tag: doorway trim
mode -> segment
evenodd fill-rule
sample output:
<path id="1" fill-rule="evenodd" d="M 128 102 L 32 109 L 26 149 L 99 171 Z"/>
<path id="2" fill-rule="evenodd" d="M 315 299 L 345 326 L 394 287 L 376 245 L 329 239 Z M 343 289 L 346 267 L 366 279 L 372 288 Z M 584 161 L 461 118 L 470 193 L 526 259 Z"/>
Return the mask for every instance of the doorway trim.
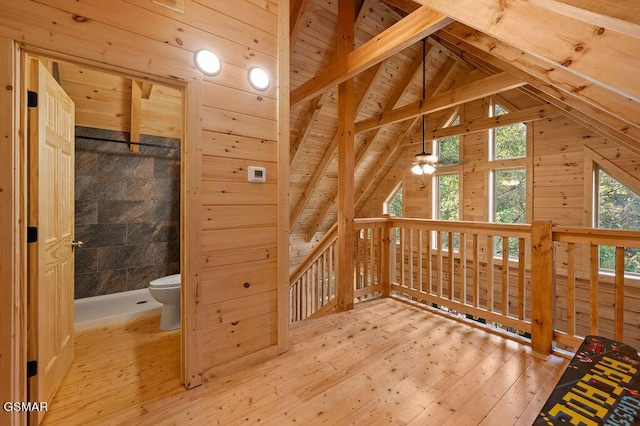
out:
<path id="1" fill-rule="evenodd" d="M 21 142 L 21 130 L 25 128 L 24 117 L 19 108 L 24 104 L 25 90 L 20 74 L 21 48 L 12 40 L 0 36 L 0 50 L 2 58 L 0 62 L 0 78 L 2 94 L 0 98 L 0 128 L 3 132 L 0 136 L 0 321 L 3 325 L 0 329 L 0 377 L 8 379 L 0 381 L 0 399 L 3 403 L 26 401 L 26 352 L 27 332 L 26 309 L 26 226 L 24 222 L 26 218 L 26 147 Z M 19 425 L 26 423 L 26 412 L 6 412 L 3 408 L 0 412 L 0 424 Z"/>
<path id="2" fill-rule="evenodd" d="M 182 310 L 181 353 L 181 383 L 190 389 L 202 383 L 201 343 L 198 331 L 198 298 L 200 281 L 201 175 L 201 153 L 202 127 L 201 123 L 202 93 L 202 77 L 191 75 L 182 80 L 170 80 L 156 75 L 99 63 L 86 59 L 31 46 L 22 46 L 8 38 L 0 37 L 0 56 L 3 60 L 0 66 L 0 78 L 2 94 L 0 101 L 0 125 L 4 132 L 0 138 L 0 322 L 11 326 L 0 328 L 0 375 L 11 379 L 0 382 L 0 400 L 5 401 L 27 401 L 26 377 L 27 347 L 27 323 L 26 210 L 27 206 L 26 191 L 27 154 L 26 149 L 26 67 L 24 63 L 26 55 L 40 56 L 66 61 L 132 78 L 144 79 L 182 89 L 183 108 L 181 150 L 180 252 L 182 281 L 181 298 Z M 27 418 L 23 412 L 6 412 L 0 409 L 0 423 L 14 425 L 24 424 Z"/>

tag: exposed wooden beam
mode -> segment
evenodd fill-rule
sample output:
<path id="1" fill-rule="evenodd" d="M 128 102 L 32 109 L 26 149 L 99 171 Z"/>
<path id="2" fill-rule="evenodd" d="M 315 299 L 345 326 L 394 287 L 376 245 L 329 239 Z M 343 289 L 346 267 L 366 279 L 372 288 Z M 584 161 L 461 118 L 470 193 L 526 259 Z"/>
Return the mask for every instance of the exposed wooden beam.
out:
<path id="1" fill-rule="evenodd" d="M 486 34 L 533 55 L 545 59 L 549 65 L 543 68 L 549 70 L 562 67 L 605 87 L 608 87 L 640 102 L 640 75 L 636 66 L 640 61 L 640 40 L 614 31 L 561 14 L 524 0 L 511 0 L 507 3 L 493 0 L 418 0 L 418 2 Z"/>
<path id="2" fill-rule="evenodd" d="M 420 51 L 416 56 L 398 84 L 396 89 L 390 98 L 384 110 L 385 111 L 391 110 L 397 103 L 412 80 L 422 63 L 422 55 Z M 333 207 L 336 197 L 337 187 L 330 196 L 330 200 L 325 200 L 321 211 L 309 228 L 306 233 L 306 241 L 309 242 L 313 238 L 319 227 L 324 221 L 329 211 Z M 361 149 L 356 158 L 356 169 L 363 159 L 368 149 L 373 143 L 379 131 L 378 127 L 370 137 L 371 141 L 366 146 Z M 326 161 L 325 168 L 320 176 L 317 176 L 317 181 L 324 174 L 331 158 L 327 158 L 326 155 L 322 162 Z M 436 88 L 440 83 L 432 85 Z"/>
<path id="3" fill-rule="evenodd" d="M 146 100 L 150 99 L 151 94 L 153 87 L 153 83 L 147 81 L 143 81 L 145 82 L 142 82 L 141 93 L 141 97 Z"/>
<path id="4" fill-rule="evenodd" d="M 403 76 L 403 78 L 399 81 L 395 90 L 384 109 L 383 113 L 390 111 L 394 108 L 415 76 L 422 63 L 422 54 L 419 52 Z M 369 137 L 369 142 L 361 148 L 356 157 L 356 170 L 364 158 L 372 145 L 373 145 L 381 129 L 380 127 L 375 129 Z M 427 58 L 433 49 L 432 44 L 426 54 Z M 449 62 L 445 65 L 445 69 L 449 63 Z"/>
<path id="5" fill-rule="evenodd" d="M 493 66 L 500 68 L 520 78 L 525 79 L 529 82 L 529 87 L 523 90 L 530 92 L 534 88 L 541 94 L 540 99 L 551 103 L 560 109 L 566 115 L 573 117 L 576 121 L 631 150 L 638 153 L 640 142 L 640 128 L 615 116 L 607 110 L 601 109 L 603 104 L 611 105 L 615 102 L 625 102 L 624 98 L 612 99 L 620 95 L 595 86 L 589 90 L 603 90 L 600 106 L 596 106 L 586 102 L 580 94 L 588 89 L 575 93 L 560 89 L 554 82 L 561 79 L 556 77 L 553 81 L 548 81 L 538 77 L 539 71 L 535 65 L 537 59 L 521 51 L 512 52 L 503 59 L 493 55 L 494 51 L 499 50 L 497 47 L 490 52 L 485 51 L 486 43 L 478 42 L 478 48 L 474 39 L 460 40 L 454 32 L 441 31 L 437 36 L 451 44 L 451 49 L 462 49 L 466 57 L 476 61 L 485 61 Z M 506 58 L 512 55 L 516 57 L 524 56 L 522 62 L 514 60 L 507 61 Z M 637 110 L 638 105 L 633 103 L 628 106 L 633 110 Z M 484 36 L 478 34 L 482 41 Z M 534 66 L 528 66 L 524 64 L 534 64 Z M 619 112 L 627 114 L 623 111 Z"/>
<path id="6" fill-rule="evenodd" d="M 545 68 L 547 64 L 544 60 L 501 42 L 492 37 L 458 23 L 447 26 L 439 34 L 442 38 L 454 44 L 464 40 L 468 46 L 462 48 L 467 51 L 469 46 L 476 48 L 469 52 L 481 56 L 481 59 L 491 62 L 513 75 L 518 75 L 530 82 L 533 76 L 541 83 L 556 87 L 564 92 L 563 99 L 570 96 L 576 97 L 635 126 L 640 126 L 640 103 L 609 89 L 593 83 L 582 76 L 575 74 L 564 68 Z M 492 57 L 500 59 L 500 63 L 496 62 Z M 456 38 L 450 38 L 448 34 Z"/>
<path id="7" fill-rule="evenodd" d="M 383 172 L 388 166 L 391 160 L 395 158 L 402 144 L 411 129 L 415 124 L 419 117 L 414 117 L 403 122 L 401 127 L 399 136 L 396 139 L 395 144 L 391 147 L 377 159 L 377 166 L 373 175 L 367 182 L 361 183 L 361 188 L 356 191 L 356 208 L 358 207 L 364 196 L 377 182 Z M 449 59 L 441 69 L 431 84 L 427 86 L 425 96 L 429 97 L 439 90 L 447 76 L 450 74 L 455 64 L 455 60 Z M 333 208 L 336 196 L 334 191 L 329 200 L 324 203 L 324 207 L 316 219 L 312 224 L 307 234 L 307 241 L 310 241 L 326 218 L 330 210 Z M 385 110 L 389 110 L 396 104 L 399 99 L 394 96 L 395 102 L 388 104 Z M 418 55 L 416 60 L 419 63 L 415 64 L 415 60 L 411 67 L 419 67 L 421 63 L 421 55 Z M 363 155 L 359 155 L 355 161 L 362 160 Z M 406 89 L 402 88 L 401 93 Z"/>
<path id="8" fill-rule="evenodd" d="M 595 118 L 603 114 L 601 111 L 587 104 L 580 104 L 580 101 L 575 99 L 568 99 L 568 102 L 559 100 L 547 91 L 545 87 L 540 88 L 533 85 L 527 87 L 526 91 L 531 93 L 535 97 L 555 105 L 565 115 L 583 126 L 631 151 L 640 156 L 640 132 L 637 128 L 630 134 L 619 132 L 618 127 L 624 123 L 616 122 L 614 117 L 604 117 L 608 122 L 614 122 L 610 125 Z"/>
<path id="9" fill-rule="evenodd" d="M 532 3 L 556 13 L 571 17 L 590 23 L 599 27 L 604 27 L 636 38 L 640 38 L 640 2 L 636 1 L 622 0 L 528 0 Z"/>
<path id="10" fill-rule="evenodd" d="M 408 14 L 412 13 L 421 7 L 421 5 L 411 0 L 382 0 L 382 2 L 388 5 L 398 9 Z"/>
<path id="11" fill-rule="evenodd" d="M 363 182 L 360 189 L 357 191 L 356 208 L 361 204 L 365 196 L 372 188 L 378 184 L 382 176 L 393 161 L 401 148 L 405 145 L 403 142 L 409 138 L 411 129 L 416 125 L 420 118 L 421 117 L 415 117 L 402 123 L 402 131 L 395 141 L 383 155 L 378 158 L 376 171 L 367 182 Z"/>
<path id="12" fill-rule="evenodd" d="M 520 79 L 512 76 L 506 73 L 500 73 L 468 84 L 464 86 L 409 104 L 405 106 L 356 123 L 356 132 L 365 131 L 396 122 L 445 109 L 498 93 L 523 86 L 527 83 Z"/>
<path id="13" fill-rule="evenodd" d="M 291 144 L 290 149 L 290 164 L 293 164 L 297 157 L 299 152 L 299 148 L 303 146 L 310 132 L 317 117 L 328 98 L 328 92 L 326 91 L 314 98 L 310 105 L 301 128 L 296 137 Z M 354 28 L 357 28 L 364 17 L 364 11 L 363 7 L 365 0 L 357 0 L 355 6 L 356 19 L 355 19 Z M 336 61 L 338 54 L 338 49 L 334 49 L 333 53 L 329 61 L 329 65 Z M 296 219 L 290 222 L 295 223 Z"/>
<path id="14" fill-rule="evenodd" d="M 366 195 L 382 178 L 382 174 L 388 168 L 391 161 L 397 157 L 399 149 L 408 136 L 410 131 L 413 127 L 420 117 L 415 117 L 404 122 L 401 133 L 396 139 L 392 147 L 377 160 L 378 166 L 373 176 L 356 192 L 357 196 L 356 203 L 356 212 L 362 203 Z M 437 76 L 427 90 L 426 96 L 432 96 L 435 91 L 439 90 L 445 80 L 449 75 L 453 69 L 455 62 L 453 59 L 449 59 L 442 68 Z"/>
<path id="15" fill-rule="evenodd" d="M 338 135 L 337 131 L 333 138 L 322 159 L 302 194 L 301 198 L 296 205 L 291 213 L 290 219 L 290 223 L 294 226 L 310 200 L 315 191 L 318 184 L 326 171 L 338 148 Z M 363 106 L 366 95 L 382 69 L 382 63 L 369 69 L 365 74 L 363 80 L 363 84 L 364 90 L 359 91 L 356 101 L 355 117 Z"/>
<path id="16" fill-rule="evenodd" d="M 312 1 L 310 0 L 292 0 L 290 3 L 290 46 L 293 47 L 302 26 L 303 17 Z"/>
<path id="17" fill-rule="evenodd" d="M 131 100 L 130 113 L 130 136 L 129 141 L 137 143 L 128 145 L 131 152 L 139 152 L 139 146 L 137 142 L 140 142 L 141 109 L 142 89 L 142 81 L 132 80 Z"/>
<path id="18" fill-rule="evenodd" d="M 422 7 L 410 15 L 398 22 L 343 58 L 330 65 L 324 70 L 310 80 L 291 92 L 291 103 L 292 107 L 316 96 L 329 88 L 349 79 L 363 71 L 400 51 L 424 37 L 436 31 L 451 22 L 450 19 L 425 7 Z"/>
<path id="19" fill-rule="evenodd" d="M 312 100 L 300 130 L 291 144 L 290 149 L 290 164 L 293 164 L 297 157 L 299 152 L 299 149 L 307 138 L 321 110 L 329 96 L 329 92 L 324 92 L 324 93 Z"/>
<path id="20" fill-rule="evenodd" d="M 562 114 L 557 108 L 551 105 L 541 105 L 492 117 L 467 121 L 459 125 L 446 127 L 431 131 L 429 135 L 429 139 L 437 139 L 450 136 L 458 136 L 476 132 L 485 131 L 493 128 L 516 123 L 534 121 L 560 115 Z"/>
<path id="21" fill-rule="evenodd" d="M 338 231 L 337 306 L 338 310 L 345 310 L 352 309 L 354 304 L 354 294 L 353 255 L 355 246 L 354 223 L 355 216 L 354 205 L 354 150 L 355 132 L 354 128 L 355 114 L 355 85 L 353 77 L 342 81 L 338 87 L 338 207 Z M 339 61 L 345 59 L 353 52 L 355 41 L 354 32 L 354 0 L 338 0 L 338 40 Z"/>

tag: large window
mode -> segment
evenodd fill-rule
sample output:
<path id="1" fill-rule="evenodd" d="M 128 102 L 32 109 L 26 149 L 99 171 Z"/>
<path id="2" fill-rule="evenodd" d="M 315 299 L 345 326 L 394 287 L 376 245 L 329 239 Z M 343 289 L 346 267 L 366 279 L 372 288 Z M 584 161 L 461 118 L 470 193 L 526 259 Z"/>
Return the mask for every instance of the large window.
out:
<path id="1" fill-rule="evenodd" d="M 491 129 L 489 133 L 488 160 L 497 166 L 491 171 L 490 182 L 490 220 L 499 223 L 527 223 L 527 170 L 525 161 L 527 156 L 527 126 L 523 123 L 516 123 Z M 519 253 L 519 241 L 515 238 L 508 238 L 508 258 L 517 258 Z M 493 101 L 488 115 L 493 117 L 508 114 L 508 109 Z M 499 237 L 494 239 L 494 255 L 503 257 L 503 240 Z"/>
<path id="2" fill-rule="evenodd" d="M 490 130 L 490 147 L 489 160 L 499 160 L 521 158 L 526 157 L 527 153 L 527 127 L 523 122 L 500 127 Z M 490 116 L 497 116 L 507 114 L 507 110 L 495 102 L 490 111 Z"/>
<path id="3" fill-rule="evenodd" d="M 437 176 L 437 185 L 438 198 L 437 217 L 441 220 L 459 220 L 459 198 L 460 183 L 459 174 L 455 173 L 456 174 L 445 174 Z"/>
<path id="4" fill-rule="evenodd" d="M 460 135 L 455 135 L 438 139 L 437 142 L 438 166 L 445 166 L 458 165 L 460 161 Z M 448 126 L 455 126 L 460 124 L 460 117 L 456 116 Z"/>
<path id="5" fill-rule="evenodd" d="M 460 176 L 457 172 L 453 174 L 442 174 L 437 176 L 437 194 L 436 217 L 440 220 L 445 220 L 458 221 L 460 208 Z M 445 250 L 449 248 L 448 237 L 448 232 L 441 232 L 442 246 Z M 459 248 L 459 238 L 458 234 L 454 234 L 453 247 L 455 249 Z"/>
<path id="6" fill-rule="evenodd" d="M 494 196 L 493 209 L 493 221 L 500 223 L 526 223 L 526 169 L 517 169 L 495 170 L 493 173 L 493 192 Z"/>
<path id="7" fill-rule="evenodd" d="M 383 214 L 388 214 L 393 215 L 399 217 L 403 217 L 403 201 L 402 186 L 398 186 L 390 195 L 385 201 L 383 205 Z"/>
<path id="8" fill-rule="evenodd" d="M 597 202 L 597 227 L 601 228 L 612 229 L 640 230 L 640 196 L 599 168 L 597 178 L 598 183 Z M 599 263 L 601 269 L 614 270 L 615 266 L 615 246 L 600 246 L 599 253 Z M 625 272 L 640 273 L 640 250 L 628 248 L 625 251 Z"/>

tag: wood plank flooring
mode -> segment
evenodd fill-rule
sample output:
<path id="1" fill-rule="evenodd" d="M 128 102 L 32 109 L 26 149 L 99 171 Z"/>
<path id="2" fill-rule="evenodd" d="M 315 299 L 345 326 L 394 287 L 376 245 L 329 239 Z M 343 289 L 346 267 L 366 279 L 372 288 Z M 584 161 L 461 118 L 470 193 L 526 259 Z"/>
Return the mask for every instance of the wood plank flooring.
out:
<path id="1" fill-rule="evenodd" d="M 401 424 L 422 425 L 531 425 L 569 361 L 556 356 L 544 358 L 533 356 L 528 346 L 393 299 L 388 298 L 360 304 L 355 310 L 306 321 L 291 330 L 291 348 L 287 353 L 243 370 L 213 378 L 203 386 L 187 391 L 179 383 L 179 332 L 162 332 L 157 329 L 157 318 L 144 319 L 125 325 L 78 333 L 76 337 L 76 360 L 45 417 L 44 425 L 234 425 L 238 424 L 361 425 Z"/>

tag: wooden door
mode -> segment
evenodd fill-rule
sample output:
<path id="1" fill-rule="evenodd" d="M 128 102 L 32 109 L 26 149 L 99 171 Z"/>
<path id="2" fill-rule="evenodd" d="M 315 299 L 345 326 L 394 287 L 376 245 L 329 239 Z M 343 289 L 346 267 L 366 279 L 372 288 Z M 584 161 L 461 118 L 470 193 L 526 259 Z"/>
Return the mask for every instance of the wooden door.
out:
<path id="1" fill-rule="evenodd" d="M 37 242 L 28 244 L 28 280 L 29 284 L 28 305 L 28 333 L 29 337 L 28 360 L 37 360 L 37 375 L 29 380 L 29 400 L 50 403 L 73 360 L 74 303 L 74 259 L 73 255 L 74 203 L 74 104 L 42 63 L 35 59 L 29 59 L 29 90 L 37 93 L 37 106 L 28 108 L 29 143 L 28 226 L 37 227 Z M 44 413 L 35 412 L 31 418 L 31 425 L 41 422 Z"/>

